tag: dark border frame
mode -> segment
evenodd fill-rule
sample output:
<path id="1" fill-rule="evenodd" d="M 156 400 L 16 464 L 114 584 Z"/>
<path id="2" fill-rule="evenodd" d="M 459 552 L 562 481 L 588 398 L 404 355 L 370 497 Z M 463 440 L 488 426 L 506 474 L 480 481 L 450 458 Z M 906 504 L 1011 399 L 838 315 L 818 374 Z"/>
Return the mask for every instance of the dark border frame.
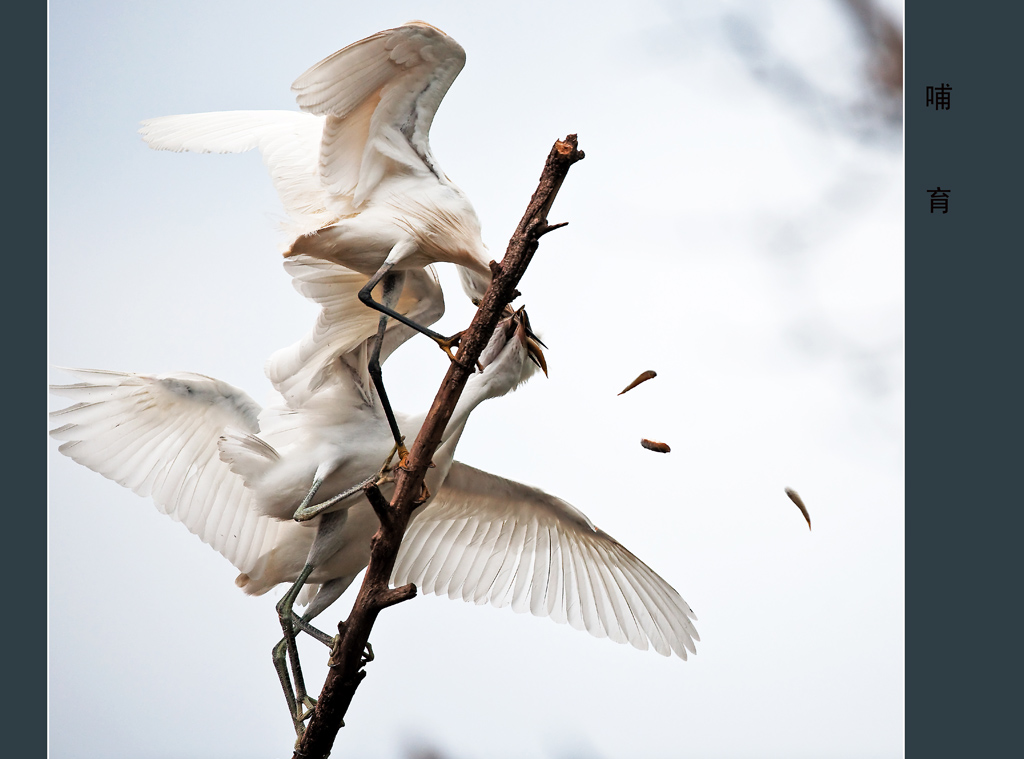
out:
<path id="1" fill-rule="evenodd" d="M 1022 11 L 1020 6 L 914 0 L 906 3 L 906 354 L 907 360 L 906 529 L 906 757 L 1002 756 L 1020 741 L 1010 734 L 1020 713 L 1015 679 L 1021 671 L 1015 610 L 1020 593 L 1021 496 L 1012 483 L 1024 446 L 1012 442 L 1019 435 L 1021 380 L 1021 245 L 1014 229 L 1017 169 L 1021 168 L 1021 124 L 1010 80 L 1020 69 L 1019 52 Z M 949 111 L 926 106 L 926 86 L 951 85 Z M 929 191 L 950 188 L 948 214 L 931 213 Z"/>

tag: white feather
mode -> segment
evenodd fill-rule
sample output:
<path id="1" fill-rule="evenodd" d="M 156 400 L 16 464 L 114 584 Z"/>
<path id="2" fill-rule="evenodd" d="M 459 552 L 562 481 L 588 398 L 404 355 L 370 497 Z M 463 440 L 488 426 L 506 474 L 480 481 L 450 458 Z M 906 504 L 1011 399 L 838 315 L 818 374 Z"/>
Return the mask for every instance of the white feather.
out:
<path id="1" fill-rule="evenodd" d="M 67 370 L 81 379 L 82 383 L 52 387 L 53 394 L 83 401 L 50 415 L 60 425 L 50 435 L 64 441 L 59 450 L 65 455 L 143 496 L 151 495 L 159 510 L 182 522 L 191 532 L 216 549 L 242 572 L 249 572 L 262 548 L 274 542 L 276 523 L 252 511 L 252 494 L 242 487 L 219 456 L 217 441 L 229 425 L 256 432 L 259 407 L 245 393 L 220 381 L 197 374 L 183 373 L 148 375 L 89 370 Z"/>
<path id="2" fill-rule="evenodd" d="M 691 620 L 697 619 L 687 604 L 669 584 L 610 536 L 595 527 L 582 513 L 563 501 L 539 490 L 454 462 L 437 496 L 415 515 L 405 536 L 392 579 L 396 585 L 411 582 L 422 586 L 423 592 L 500 606 L 511 605 L 514 610 L 547 617 L 643 650 L 650 646 L 663 655 L 674 653 L 684 659 L 699 638 Z"/>

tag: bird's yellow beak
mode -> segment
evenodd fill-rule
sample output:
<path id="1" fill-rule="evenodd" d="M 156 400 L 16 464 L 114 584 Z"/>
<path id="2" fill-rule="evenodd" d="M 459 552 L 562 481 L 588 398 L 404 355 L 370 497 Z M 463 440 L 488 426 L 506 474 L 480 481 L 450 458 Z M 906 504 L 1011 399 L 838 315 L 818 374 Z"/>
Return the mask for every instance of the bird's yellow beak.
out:
<path id="1" fill-rule="evenodd" d="M 517 336 L 526 344 L 528 357 L 542 370 L 547 378 L 548 371 L 545 357 L 541 348 L 542 343 L 533 333 L 529 325 L 529 319 L 523 307 L 514 312 L 512 320 L 516 327 Z"/>
<path id="2" fill-rule="evenodd" d="M 526 343 L 529 358 L 542 370 L 547 378 L 548 372 L 545 358 L 539 344 L 533 338 L 527 337 Z"/>

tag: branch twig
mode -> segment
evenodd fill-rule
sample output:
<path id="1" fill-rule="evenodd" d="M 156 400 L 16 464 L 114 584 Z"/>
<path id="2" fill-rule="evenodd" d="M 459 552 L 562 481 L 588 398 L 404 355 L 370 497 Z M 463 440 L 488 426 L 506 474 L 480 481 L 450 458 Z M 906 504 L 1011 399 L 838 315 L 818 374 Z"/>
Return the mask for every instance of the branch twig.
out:
<path id="1" fill-rule="evenodd" d="M 535 253 L 542 235 L 564 224 L 548 225 L 547 215 L 570 166 L 585 156 L 577 147 L 576 134 L 555 142 L 546 161 L 538 186 L 519 225 L 512 237 L 501 263 L 491 262 L 493 279 L 470 326 L 463 335 L 456 361 L 452 362 L 414 444 L 405 467 L 399 467 L 392 501 L 389 505 L 375 486 L 367 487 L 366 495 L 382 523 L 371 544 L 371 556 L 362 585 L 348 619 L 339 624 L 339 638 L 331 654 L 329 672 L 315 710 L 295 750 L 293 759 L 323 759 L 328 756 L 358 685 L 365 676 L 363 653 L 376 618 L 380 610 L 416 596 L 416 588 L 411 584 L 391 589 L 390 579 L 407 525 L 419 501 L 425 474 L 462 391 L 505 306 L 519 294 L 515 288 Z"/>

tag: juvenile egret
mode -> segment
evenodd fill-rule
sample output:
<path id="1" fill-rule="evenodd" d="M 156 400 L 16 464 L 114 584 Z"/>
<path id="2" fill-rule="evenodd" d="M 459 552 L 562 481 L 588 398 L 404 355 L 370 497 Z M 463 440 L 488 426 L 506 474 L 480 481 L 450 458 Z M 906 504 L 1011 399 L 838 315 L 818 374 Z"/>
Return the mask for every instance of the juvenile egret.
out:
<path id="1" fill-rule="evenodd" d="M 363 303 L 433 338 L 450 356 L 459 336 L 446 338 L 373 296 L 372 289 L 383 279 L 386 293 L 402 287 L 389 279 L 438 261 L 458 264 L 463 289 L 477 303 L 491 281 L 490 256 L 482 240 L 479 220 L 467 196 L 444 174 L 429 148 L 429 130 L 438 106 L 465 63 L 465 51 L 457 42 L 437 28 L 423 22 L 411 22 L 357 41 L 312 66 L 292 84 L 301 111 L 231 111 L 170 116 L 145 120 L 140 131 L 149 146 L 161 150 L 230 153 L 259 148 L 289 218 L 286 257 L 305 255 L 340 264 L 370 277 L 358 294 Z M 389 406 L 376 355 L 379 343 L 371 349 L 370 370 L 397 445 L 402 448 L 401 435 Z"/>

